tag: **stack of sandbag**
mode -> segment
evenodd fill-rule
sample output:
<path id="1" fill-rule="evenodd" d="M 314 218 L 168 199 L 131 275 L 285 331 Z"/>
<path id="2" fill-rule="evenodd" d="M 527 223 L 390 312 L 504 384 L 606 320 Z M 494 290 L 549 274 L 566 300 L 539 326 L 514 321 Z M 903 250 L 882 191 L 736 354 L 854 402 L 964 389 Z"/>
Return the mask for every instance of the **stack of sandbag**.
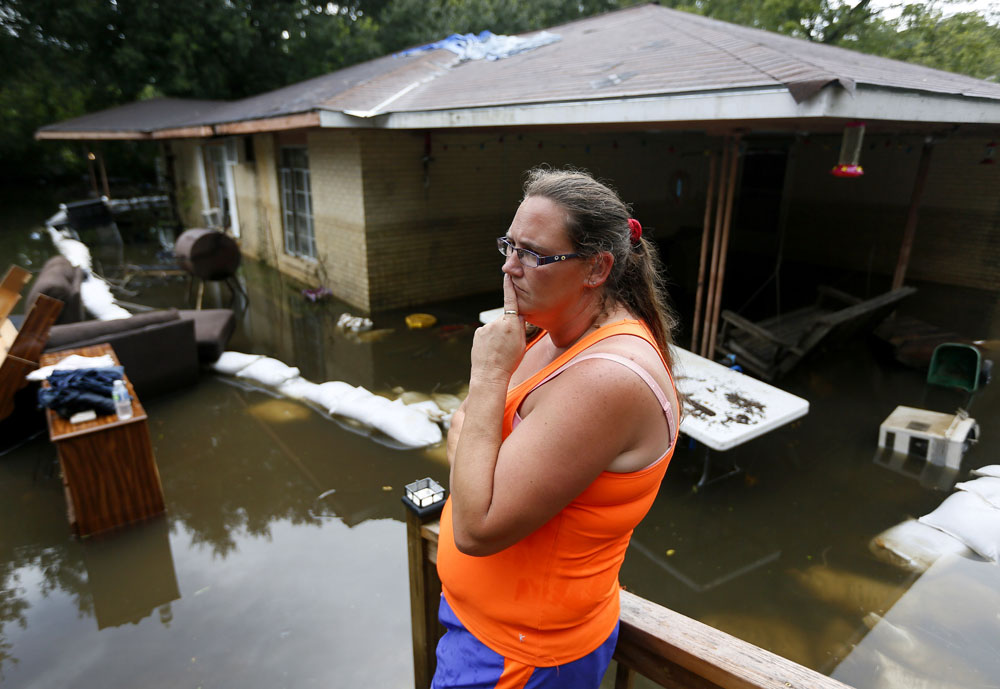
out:
<path id="1" fill-rule="evenodd" d="M 86 245 L 54 228 L 49 227 L 50 236 L 57 250 L 74 266 L 83 270 L 86 275 L 80 286 L 80 298 L 87 311 L 98 320 L 109 320 L 129 318 L 132 314 L 117 304 L 108 283 L 93 273 L 91 253 Z"/>
<path id="2" fill-rule="evenodd" d="M 909 519 L 883 532 L 871 540 L 870 549 L 880 559 L 916 572 L 923 572 L 942 555 L 953 554 L 1000 563 L 1000 465 L 991 465 L 972 471 L 974 479 L 956 485 L 957 491 L 944 500 L 938 508 L 916 520 Z"/>
<path id="3" fill-rule="evenodd" d="M 427 447 L 441 442 L 443 435 L 438 422 L 447 423 L 451 416 L 431 400 L 407 405 L 402 398 L 393 400 L 372 393 L 363 387 L 356 387 L 341 381 L 331 381 L 319 384 L 301 378 L 299 369 L 267 356 L 226 351 L 213 366 L 215 371 L 269 387 L 282 396 L 311 404 L 329 414 L 338 416 L 377 430 L 401 444 L 411 448 Z"/>

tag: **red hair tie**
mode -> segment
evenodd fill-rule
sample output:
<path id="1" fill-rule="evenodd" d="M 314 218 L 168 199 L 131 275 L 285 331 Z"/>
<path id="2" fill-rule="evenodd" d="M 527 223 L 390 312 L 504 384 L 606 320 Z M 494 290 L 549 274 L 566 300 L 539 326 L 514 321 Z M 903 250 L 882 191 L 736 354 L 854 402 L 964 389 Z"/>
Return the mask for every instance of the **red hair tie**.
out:
<path id="1" fill-rule="evenodd" d="M 630 234 L 632 244 L 638 243 L 642 235 L 642 227 L 639 221 L 634 218 L 628 218 L 628 225 L 630 229 Z"/>

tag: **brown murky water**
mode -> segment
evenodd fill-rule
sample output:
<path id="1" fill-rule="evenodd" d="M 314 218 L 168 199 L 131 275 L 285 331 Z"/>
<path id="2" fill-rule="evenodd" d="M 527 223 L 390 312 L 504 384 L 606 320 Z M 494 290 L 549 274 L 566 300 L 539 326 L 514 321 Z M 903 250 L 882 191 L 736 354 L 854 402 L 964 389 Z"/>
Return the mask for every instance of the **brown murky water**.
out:
<path id="1" fill-rule="evenodd" d="M 0 458 L 0 685 L 14 688 L 89 687 L 412 687 L 406 557 L 400 498 L 403 484 L 425 476 L 447 481 L 443 451 L 402 450 L 304 406 L 208 373 L 192 389 L 145 401 L 167 505 L 166 517 L 95 540 L 70 537 L 54 449 L 43 436 Z M 950 412 L 964 399 L 956 393 L 927 388 L 920 373 L 877 361 L 864 339 L 804 367 L 781 384 L 812 403 L 808 417 L 716 458 L 740 465 L 744 473 L 695 493 L 699 453 L 680 447 L 651 513 L 637 530 L 620 578 L 629 590 L 862 688 L 893 686 L 870 650 L 837 667 L 867 635 L 864 615 L 888 611 L 917 577 L 875 559 L 867 549 L 870 538 L 907 517 L 929 513 L 948 494 L 874 462 L 878 425 L 898 403 Z M 333 301 L 310 305 L 295 286 L 263 266 L 246 262 L 241 276 L 250 296 L 230 348 L 273 356 L 299 368 L 310 381 L 342 380 L 377 391 L 396 389 L 459 394 L 467 378 L 472 329 L 478 311 L 495 305 L 490 296 L 419 308 L 438 316 L 438 328 L 408 331 L 402 311 L 377 315 L 375 328 L 392 330 L 374 342 L 361 342 L 336 330 L 336 319 L 348 308 Z M 943 326 L 984 337 L 1000 337 L 997 294 L 926 287 L 906 308 Z M 53 251 L 46 238 L 30 238 L 55 205 L 37 204 L 28 212 L 8 213 L 0 247 L 5 260 L 34 269 Z M 995 384 L 978 395 L 972 408 L 984 438 L 967 456 L 959 480 L 973 467 L 1000 462 L 999 387 Z M 183 280 L 139 282 L 142 303 L 177 306 L 186 296 Z M 998 660 L 972 657 L 972 686 L 1000 686 Z M 1000 620 L 988 615 L 966 623 L 978 638 L 1000 637 Z M 206 291 L 207 304 L 229 301 L 225 287 Z M 927 662 L 919 681 L 946 687 Z M 1000 581 L 988 574 L 978 593 L 1000 590 Z M 963 620 L 948 620 L 961 641 Z"/>

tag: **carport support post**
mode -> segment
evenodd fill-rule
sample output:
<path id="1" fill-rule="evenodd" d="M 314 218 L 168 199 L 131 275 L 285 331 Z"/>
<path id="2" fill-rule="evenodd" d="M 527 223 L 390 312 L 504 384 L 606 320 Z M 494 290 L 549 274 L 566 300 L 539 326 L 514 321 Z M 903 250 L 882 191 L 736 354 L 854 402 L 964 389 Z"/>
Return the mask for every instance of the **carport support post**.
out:
<path id="1" fill-rule="evenodd" d="M 706 356 L 714 360 L 723 286 L 724 282 L 730 237 L 730 232 L 734 199 L 736 191 L 741 134 L 737 133 L 733 138 L 729 173 L 727 183 L 727 195 L 724 220 L 723 221 L 723 232 L 714 301 L 711 306 L 711 327 Z"/>
<path id="2" fill-rule="evenodd" d="M 913 244 L 918 217 L 919 208 L 925 188 L 929 170 L 930 161 L 934 143 L 932 137 L 927 137 L 924 143 L 906 221 L 897 265 L 892 284 L 892 289 L 897 289 L 903 286 Z"/>
<path id="3" fill-rule="evenodd" d="M 708 357 L 707 350 L 711 328 L 710 323 L 716 285 L 716 276 L 718 265 L 724 207 L 726 196 L 726 190 L 724 183 L 729 163 L 729 158 L 731 150 L 730 136 L 726 135 L 723 145 L 722 161 L 719 171 L 719 189 L 717 197 L 717 203 L 711 263 L 710 264 L 708 288 L 705 306 L 705 318 L 702 326 L 703 330 L 700 355 Z"/>
<path id="4" fill-rule="evenodd" d="M 701 318 L 701 311 L 705 282 L 705 277 L 708 248 L 712 232 L 712 209 L 718 163 L 719 153 L 713 150 L 710 160 L 708 175 L 708 187 L 706 197 L 698 276 L 694 310 L 694 318 L 692 330 L 691 351 L 698 352 Z"/>

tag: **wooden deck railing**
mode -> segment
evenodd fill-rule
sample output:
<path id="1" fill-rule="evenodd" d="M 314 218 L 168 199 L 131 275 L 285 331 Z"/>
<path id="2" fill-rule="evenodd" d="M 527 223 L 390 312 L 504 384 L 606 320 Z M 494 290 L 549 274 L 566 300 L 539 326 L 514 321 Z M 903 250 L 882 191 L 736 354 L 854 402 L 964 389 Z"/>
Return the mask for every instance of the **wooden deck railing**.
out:
<path id="1" fill-rule="evenodd" d="M 615 689 L 632 688 L 635 675 L 639 674 L 668 689 L 851 689 L 847 685 L 751 644 L 628 592 L 622 591 L 619 636 L 614 658 L 617 664 Z M 444 631 L 436 618 L 441 587 L 436 570 L 438 527 L 436 516 L 427 521 L 406 509 L 415 677 L 415 689 L 428 689 L 434 672 L 436 643 Z"/>

